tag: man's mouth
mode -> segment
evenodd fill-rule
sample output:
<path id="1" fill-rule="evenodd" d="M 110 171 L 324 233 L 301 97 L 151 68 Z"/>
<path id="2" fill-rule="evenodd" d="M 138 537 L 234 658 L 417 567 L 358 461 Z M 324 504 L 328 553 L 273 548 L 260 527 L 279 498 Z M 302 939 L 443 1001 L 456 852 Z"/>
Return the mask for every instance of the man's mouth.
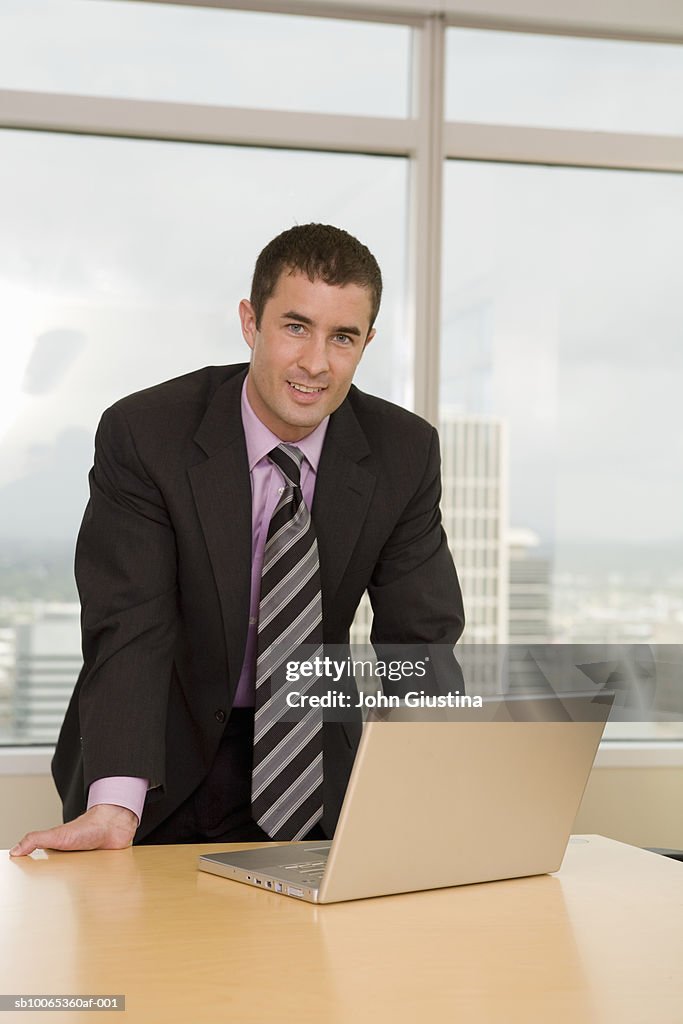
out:
<path id="1" fill-rule="evenodd" d="M 313 387 L 291 381 L 288 381 L 288 384 L 294 389 L 304 394 L 316 394 L 326 389 L 323 387 Z"/>

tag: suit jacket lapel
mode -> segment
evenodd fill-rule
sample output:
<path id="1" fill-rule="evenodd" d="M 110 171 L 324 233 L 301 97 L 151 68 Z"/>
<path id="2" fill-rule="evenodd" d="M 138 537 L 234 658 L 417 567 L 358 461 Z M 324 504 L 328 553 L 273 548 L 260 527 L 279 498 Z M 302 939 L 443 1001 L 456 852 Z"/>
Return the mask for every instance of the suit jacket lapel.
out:
<path id="1" fill-rule="evenodd" d="M 366 437 L 347 399 L 330 418 L 318 470 L 312 512 L 319 548 L 323 614 L 336 593 L 366 517 L 376 482 L 375 475 L 368 469 L 357 464 L 371 452 Z"/>
<path id="2" fill-rule="evenodd" d="M 248 624 L 250 596 L 252 527 L 251 487 L 245 441 L 240 408 L 240 398 L 246 370 L 228 379 L 217 390 L 193 439 L 209 456 L 205 461 L 191 467 L 189 473 L 192 490 L 210 558 L 222 611 L 229 671 L 229 693 L 232 700 L 238 682 L 243 660 Z"/>

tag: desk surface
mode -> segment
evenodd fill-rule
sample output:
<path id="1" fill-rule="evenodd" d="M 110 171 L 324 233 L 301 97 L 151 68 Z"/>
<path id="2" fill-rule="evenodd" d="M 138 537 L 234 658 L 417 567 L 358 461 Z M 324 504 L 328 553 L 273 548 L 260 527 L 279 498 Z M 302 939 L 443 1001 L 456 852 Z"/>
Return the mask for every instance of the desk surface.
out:
<path id="1" fill-rule="evenodd" d="M 681 1023 L 683 1019 L 683 865 L 600 837 L 578 837 L 571 842 L 560 874 L 323 906 L 312 906 L 196 870 L 197 855 L 226 845 L 143 847 L 114 852 L 42 853 L 15 862 L 0 854 L 0 994 L 125 994 L 127 1011 L 106 1015 L 109 1021 L 258 1024 L 310 1021 L 337 1024 L 415 1021 L 497 1024 Z M 91 1012 L 17 1012 L 0 1013 L 0 1024 L 6 1021 L 92 1021 Z"/>

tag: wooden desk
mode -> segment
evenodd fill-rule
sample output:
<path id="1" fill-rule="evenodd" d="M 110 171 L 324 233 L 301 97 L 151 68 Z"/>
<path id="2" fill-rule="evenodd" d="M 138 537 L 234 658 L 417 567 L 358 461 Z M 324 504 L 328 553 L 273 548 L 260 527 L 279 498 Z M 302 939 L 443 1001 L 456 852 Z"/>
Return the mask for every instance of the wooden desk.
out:
<path id="1" fill-rule="evenodd" d="M 600 837 L 580 837 L 571 842 L 560 874 L 317 907 L 196 871 L 197 854 L 226 846 L 141 847 L 118 852 L 42 853 L 15 861 L 0 856 L 0 992 L 34 994 L 126 994 L 127 1012 L 106 1014 L 110 1024 L 130 1022 L 265 1024 L 294 1021 L 346 1024 L 353 1022 L 482 1022 L 486 1024 L 625 1024 L 680 1024 L 683 1020 L 683 865 Z M 102 1012 L 0 1012 L 1 1023 L 103 1020 Z"/>

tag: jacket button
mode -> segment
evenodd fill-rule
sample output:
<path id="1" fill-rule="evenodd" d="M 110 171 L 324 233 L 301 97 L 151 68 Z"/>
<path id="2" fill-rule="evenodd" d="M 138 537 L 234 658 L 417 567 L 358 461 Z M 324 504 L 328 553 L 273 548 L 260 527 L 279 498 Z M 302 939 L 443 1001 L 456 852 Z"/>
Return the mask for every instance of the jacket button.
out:
<path id="1" fill-rule="evenodd" d="M 215 712 L 215 718 L 219 723 L 223 723 L 226 719 L 226 715 L 225 711 L 221 709 L 217 709 Z"/>

